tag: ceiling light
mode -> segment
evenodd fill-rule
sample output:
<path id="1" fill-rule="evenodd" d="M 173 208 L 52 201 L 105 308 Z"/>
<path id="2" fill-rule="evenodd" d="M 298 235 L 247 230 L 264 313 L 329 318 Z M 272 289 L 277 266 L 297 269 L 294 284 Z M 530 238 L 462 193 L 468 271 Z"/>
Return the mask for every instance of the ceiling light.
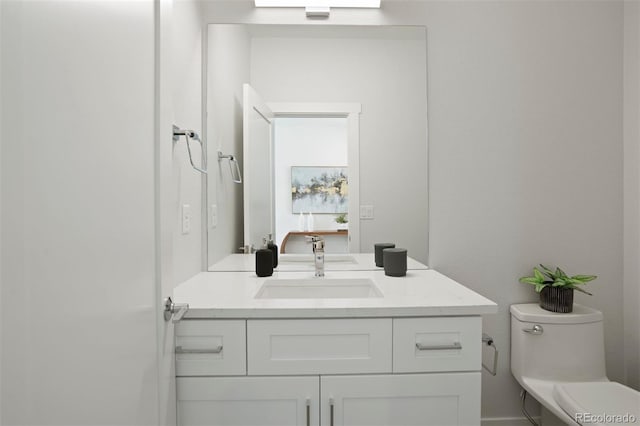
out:
<path id="1" fill-rule="evenodd" d="M 255 0 L 255 7 L 313 7 L 356 8 L 379 8 L 380 6 L 381 0 Z"/>

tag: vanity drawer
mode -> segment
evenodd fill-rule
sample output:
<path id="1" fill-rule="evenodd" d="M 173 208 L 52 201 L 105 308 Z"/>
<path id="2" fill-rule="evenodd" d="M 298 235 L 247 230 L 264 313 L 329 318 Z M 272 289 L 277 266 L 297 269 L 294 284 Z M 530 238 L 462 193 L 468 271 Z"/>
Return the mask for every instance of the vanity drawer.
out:
<path id="1" fill-rule="evenodd" d="M 244 320 L 183 320 L 176 324 L 175 332 L 176 336 L 176 376 L 202 376 L 225 375 L 246 375 L 246 324 Z"/>
<path id="2" fill-rule="evenodd" d="M 481 317 L 443 317 L 421 318 L 405 318 L 393 320 L 393 372 L 403 373 L 410 372 L 467 371 L 478 371 L 481 367 L 481 341 L 482 331 Z"/>
<path id="3" fill-rule="evenodd" d="M 289 320 L 247 320 L 248 344 L 248 371 L 250 375 L 268 375 L 370 373 L 391 372 L 392 362 L 392 321 L 389 317 L 380 319 L 331 319 Z"/>

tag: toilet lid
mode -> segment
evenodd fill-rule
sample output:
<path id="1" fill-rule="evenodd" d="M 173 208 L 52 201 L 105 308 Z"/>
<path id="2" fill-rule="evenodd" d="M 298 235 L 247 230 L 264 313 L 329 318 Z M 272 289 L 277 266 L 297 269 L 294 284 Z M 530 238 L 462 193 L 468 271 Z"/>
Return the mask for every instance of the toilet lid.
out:
<path id="1" fill-rule="evenodd" d="M 561 383 L 554 385 L 553 397 L 561 408 L 580 425 L 629 425 L 640 421 L 640 392 L 634 390 L 619 383 L 613 382 L 578 382 L 574 383 Z"/>

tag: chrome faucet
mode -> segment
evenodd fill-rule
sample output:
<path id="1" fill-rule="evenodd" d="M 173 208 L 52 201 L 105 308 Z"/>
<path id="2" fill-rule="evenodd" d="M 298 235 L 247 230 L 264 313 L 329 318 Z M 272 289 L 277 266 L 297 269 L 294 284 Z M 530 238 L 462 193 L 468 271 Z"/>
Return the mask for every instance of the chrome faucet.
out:
<path id="1" fill-rule="evenodd" d="M 307 237 L 307 241 L 313 243 L 313 247 L 315 270 L 315 277 L 324 277 L 324 239 L 320 236 L 314 235 Z"/>

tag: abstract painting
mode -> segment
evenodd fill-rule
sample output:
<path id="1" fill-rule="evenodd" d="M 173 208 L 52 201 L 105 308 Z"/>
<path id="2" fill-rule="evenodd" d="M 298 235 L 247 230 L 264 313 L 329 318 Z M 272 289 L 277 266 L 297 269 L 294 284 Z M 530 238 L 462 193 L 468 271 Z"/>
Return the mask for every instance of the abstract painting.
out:
<path id="1" fill-rule="evenodd" d="M 338 214 L 348 212 L 348 167 L 343 167 L 291 166 L 291 173 L 292 213 L 302 213 Z"/>

